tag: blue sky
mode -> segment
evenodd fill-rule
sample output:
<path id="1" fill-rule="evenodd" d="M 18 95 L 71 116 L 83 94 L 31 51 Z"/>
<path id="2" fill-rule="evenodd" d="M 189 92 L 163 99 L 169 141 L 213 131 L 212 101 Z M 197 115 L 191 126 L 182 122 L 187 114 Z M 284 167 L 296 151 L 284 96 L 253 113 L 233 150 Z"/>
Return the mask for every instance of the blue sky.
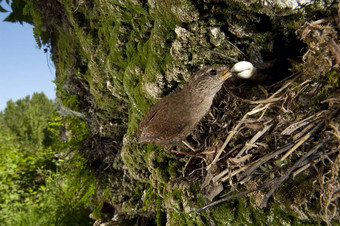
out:
<path id="1" fill-rule="evenodd" d="M 18 99 L 23 98 L 27 95 L 31 95 L 35 92 L 44 92 L 48 98 L 53 99 L 55 98 L 55 84 L 52 82 L 55 78 L 55 69 L 50 58 L 50 54 L 44 53 L 43 49 L 38 48 L 33 35 L 33 27 L 25 22 L 22 26 L 20 23 L 15 23 L 3 22 L 3 21 L 9 13 L 0 13 L 0 111 L 3 111 L 6 106 L 7 101 L 11 99 L 14 101 Z M 4 8 L 9 9 L 3 0 L 1 4 Z"/>

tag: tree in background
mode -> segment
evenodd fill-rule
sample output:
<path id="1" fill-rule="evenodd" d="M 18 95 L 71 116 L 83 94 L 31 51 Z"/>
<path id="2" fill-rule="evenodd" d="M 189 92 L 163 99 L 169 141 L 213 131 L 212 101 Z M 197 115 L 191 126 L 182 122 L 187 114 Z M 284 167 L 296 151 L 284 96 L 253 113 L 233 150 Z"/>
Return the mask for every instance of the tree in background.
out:
<path id="1" fill-rule="evenodd" d="M 82 156 L 75 154 L 70 154 L 73 150 L 79 148 L 74 140 L 60 141 L 59 137 L 60 129 L 64 127 L 64 121 L 53 109 L 53 101 L 48 99 L 44 93 L 34 93 L 31 98 L 27 96 L 16 101 L 8 101 L 6 109 L 0 113 L 0 223 L 4 225 L 88 225 L 92 220 L 88 218 L 90 211 L 88 207 L 91 198 L 96 192 L 93 173 L 87 169 L 87 162 Z M 75 132 L 77 139 L 81 136 Z M 74 123 L 79 126 L 79 120 Z M 76 127 L 79 131 L 83 127 Z"/>
<path id="2" fill-rule="evenodd" d="M 53 110 L 53 102 L 46 97 L 44 93 L 34 93 L 31 98 L 27 96 L 14 102 L 11 100 L 7 102 L 7 106 L 4 112 L 4 119 L 5 123 L 9 129 L 19 137 L 24 140 L 41 146 L 48 137 L 47 129 L 50 117 Z"/>

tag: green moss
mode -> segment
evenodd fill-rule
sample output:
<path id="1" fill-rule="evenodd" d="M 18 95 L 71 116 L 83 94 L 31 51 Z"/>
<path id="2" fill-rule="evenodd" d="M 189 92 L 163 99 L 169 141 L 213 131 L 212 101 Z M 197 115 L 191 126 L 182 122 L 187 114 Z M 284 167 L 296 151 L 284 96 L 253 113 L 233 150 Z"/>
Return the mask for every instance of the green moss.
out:
<path id="1" fill-rule="evenodd" d="M 269 43 L 273 41 L 273 37 L 274 38 L 272 33 L 270 32 L 265 32 L 263 33 L 258 33 L 252 36 L 251 35 L 251 39 L 257 44 L 254 45 L 259 46 L 261 46 L 267 44 L 265 43 Z"/>
<path id="2" fill-rule="evenodd" d="M 142 155 L 146 153 L 145 152 L 134 145 L 134 146 L 125 145 L 122 150 L 124 154 L 122 155 L 122 159 L 125 165 L 129 171 L 134 177 L 135 178 L 143 182 L 150 182 L 149 179 L 150 173 L 148 169 L 145 161 Z"/>
<path id="3" fill-rule="evenodd" d="M 152 201 L 154 201 L 156 196 L 154 189 L 150 184 L 147 184 L 147 189 L 145 190 L 145 194 L 143 202 L 143 210 L 146 210 Z"/>
<path id="4" fill-rule="evenodd" d="M 329 84 L 332 88 L 336 89 L 340 86 L 339 83 L 340 85 L 339 78 L 339 71 L 333 70 L 331 71 L 326 75 L 328 80 L 328 86 Z"/>
<path id="5" fill-rule="evenodd" d="M 156 202 L 156 220 L 157 226 L 159 226 L 164 225 L 165 221 L 164 216 L 164 214 L 162 210 L 162 199 L 158 196 L 160 195 L 157 195 Z"/>
<path id="6" fill-rule="evenodd" d="M 236 211 L 231 204 L 232 203 L 226 202 L 213 208 L 213 210 L 211 214 L 211 216 L 217 224 L 224 224 L 228 222 L 231 222 L 235 220 L 235 211 Z"/>

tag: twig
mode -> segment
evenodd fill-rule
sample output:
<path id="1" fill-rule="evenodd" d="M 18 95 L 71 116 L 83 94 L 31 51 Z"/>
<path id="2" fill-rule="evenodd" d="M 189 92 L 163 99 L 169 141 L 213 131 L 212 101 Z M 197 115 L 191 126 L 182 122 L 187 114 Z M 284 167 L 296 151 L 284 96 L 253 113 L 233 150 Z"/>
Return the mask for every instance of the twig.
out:
<path id="1" fill-rule="evenodd" d="M 301 138 L 299 142 L 295 144 L 293 148 L 286 153 L 281 159 L 281 161 L 282 161 L 287 157 L 301 145 L 312 136 L 313 136 L 315 132 L 319 130 L 325 123 L 324 121 L 321 121 L 308 133 L 303 137 Z M 329 116 L 329 118 L 331 118 L 338 112 L 340 108 L 332 112 Z"/>
<path id="2" fill-rule="evenodd" d="M 221 159 L 222 159 L 234 152 L 236 150 L 243 146 L 243 144 L 239 144 L 234 147 L 221 157 Z"/>
<path id="3" fill-rule="evenodd" d="M 261 204 L 260 203 L 260 208 L 261 208 L 265 207 L 269 199 L 278 187 L 289 177 L 292 172 L 301 167 L 303 162 L 309 157 L 313 154 L 321 147 L 324 145 L 325 141 L 323 141 L 314 147 L 305 155 L 297 162 L 284 174 L 279 178 L 276 179 L 273 187 L 264 197 Z"/>
<path id="4" fill-rule="evenodd" d="M 238 169 L 234 171 L 229 173 L 228 175 L 223 178 L 222 178 L 222 177 L 230 171 L 228 168 L 224 170 L 220 173 L 214 177 L 212 178 L 213 184 L 219 181 L 221 177 L 222 179 L 221 180 L 223 182 L 228 179 L 229 179 L 239 173 L 243 171 L 249 167 L 250 166 L 245 166 L 243 167 Z"/>
<path id="5" fill-rule="evenodd" d="M 239 60 L 235 59 L 224 54 L 216 51 L 211 51 L 211 53 L 216 55 L 225 59 L 227 59 L 235 63 L 239 62 Z"/>
<path id="6" fill-rule="evenodd" d="M 209 170 L 213 164 L 214 164 L 218 161 L 220 156 L 222 153 L 224 149 L 227 145 L 231 139 L 238 131 L 238 130 L 244 122 L 246 120 L 247 114 L 245 114 L 241 120 L 230 133 L 225 141 L 221 147 L 218 151 L 217 154 L 212 162 L 207 166 L 207 170 Z"/>
<path id="7" fill-rule="evenodd" d="M 231 199 L 233 199 L 241 196 L 246 195 L 255 191 L 261 190 L 266 188 L 272 185 L 273 181 L 271 181 L 267 183 L 259 186 L 253 189 L 246 191 L 235 194 L 219 200 L 211 203 L 198 210 L 197 213 L 200 213 L 202 211 L 206 210 L 206 209 L 214 206 L 227 201 Z"/>
<path id="8" fill-rule="evenodd" d="M 184 178 L 185 178 L 187 174 L 186 175 L 186 171 L 188 167 L 191 163 L 192 160 L 197 158 L 194 158 L 197 156 L 194 157 L 190 156 L 188 160 L 187 162 L 186 160 L 186 162 L 181 171 L 182 171 L 182 174 Z"/>
<path id="9" fill-rule="evenodd" d="M 257 139 L 261 137 L 264 133 L 268 131 L 272 125 L 267 125 L 263 130 L 258 132 L 250 141 L 249 143 L 244 146 L 244 147 L 240 152 L 235 158 L 240 158 L 240 157 L 246 150 L 250 150 L 253 146 L 251 145 L 256 142 Z M 248 168 L 250 166 L 245 166 L 233 172 L 229 173 L 229 175 L 221 179 L 223 180 L 220 181 L 224 181 L 228 178 L 232 177 Z M 224 170 L 213 178 L 214 183 L 216 182 L 222 177 L 230 171 L 227 169 L 225 170 Z"/>
<path id="10" fill-rule="evenodd" d="M 334 102 L 338 102 L 339 104 L 340 100 L 339 98 L 330 98 L 322 101 L 320 102 L 322 103 L 327 103 Z"/>
<path id="11" fill-rule="evenodd" d="M 222 182 L 226 181 L 226 180 L 231 178 L 241 172 L 242 172 L 250 166 L 245 166 L 241 168 L 239 168 L 239 169 L 232 172 L 228 175 L 222 178 L 221 180 Z"/>
<path id="12" fill-rule="evenodd" d="M 267 98 L 269 95 L 268 91 L 261 85 L 258 84 L 257 87 L 264 93 Z"/>
<path id="13" fill-rule="evenodd" d="M 170 153 L 173 153 L 179 155 L 186 155 L 194 157 L 197 157 L 204 158 L 204 156 L 197 152 L 185 152 L 174 150 L 170 150 Z"/>
<path id="14" fill-rule="evenodd" d="M 258 131 L 252 138 L 248 144 L 246 144 L 236 156 L 236 158 L 238 158 L 246 151 L 250 150 L 253 146 L 250 145 L 253 144 L 261 137 L 271 128 L 272 124 L 270 125 L 266 125 L 263 129 L 262 131 Z"/>
<path id="15" fill-rule="evenodd" d="M 313 164 L 309 163 L 303 166 L 297 170 L 292 174 L 293 179 L 299 174 L 310 167 L 310 166 Z"/>
<path id="16" fill-rule="evenodd" d="M 253 115 L 259 112 L 266 110 L 270 105 L 270 104 L 271 103 L 267 104 L 264 106 L 261 104 L 257 105 L 254 109 L 247 113 L 247 115 Z"/>
<path id="17" fill-rule="evenodd" d="M 274 97 L 281 92 L 283 91 L 281 90 L 283 90 L 289 86 L 296 78 L 296 77 L 290 80 L 285 84 L 278 90 L 273 94 L 269 97 Z"/>
<path id="18" fill-rule="evenodd" d="M 288 126 L 285 130 L 281 132 L 281 135 L 289 135 L 298 129 L 304 126 L 309 124 L 310 122 L 314 121 L 314 119 L 316 115 L 315 114 L 311 116 L 299 121 L 292 124 Z"/>
<path id="19" fill-rule="evenodd" d="M 331 134 L 338 140 L 339 146 L 337 147 L 340 147 L 340 132 L 338 128 L 336 128 L 338 127 L 332 124 L 330 122 L 329 125 L 334 131 L 335 132 L 327 131 L 325 132 Z"/>
<path id="20" fill-rule="evenodd" d="M 303 130 L 296 134 L 292 137 L 293 141 L 295 141 L 302 137 L 304 135 L 308 132 L 312 130 L 315 126 L 316 122 L 313 122 L 311 123 L 303 129 Z"/>
<path id="21" fill-rule="evenodd" d="M 276 151 L 272 153 L 270 153 L 253 163 L 252 167 L 251 165 L 247 170 L 246 169 L 242 175 L 241 173 L 240 179 L 242 179 L 243 180 L 239 183 L 243 184 L 248 181 L 255 170 L 257 169 L 266 162 L 275 157 L 285 152 L 290 149 L 293 145 L 294 144 L 288 144 L 284 146 Z"/>
<path id="22" fill-rule="evenodd" d="M 323 145 L 328 141 L 326 140 L 325 140 L 313 148 L 304 156 L 297 162 L 283 175 L 279 178 L 273 180 L 269 182 L 259 186 L 253 189 L 235 194 L 211 203 L 198 210 L 197 213 L 219 204 L 227 201 L 241 196 L 246 195 L 255 191 L 261 190 L 269 187 L 274 184 L 274 186 L 270 192 L 266 194 L 260 206 L 262 208 L 267 204 L 268 200 L 274 192 L 280 185 L 284 181 L 288 178 L 290 174 L 298 168 L 302 166 L 306 159 L 312 155 Z M 287 145 L 287 146 L 281 149 L 280 151 L 284 151 L 292 145 Z"/>
<path id="23" fill-rule="evenodd" d="M 191 150 L 194 152 L 196 152 L 195 148 L 192 147 L 188 142 L 184 141 L 181 142 Z"/>
<path id="24" fill-rule="evenodd" d="M 307 133 L 306 135 L 299 140 L 299 142 L 298 142 L 283 156 L 280 160 L 280 161 L 284 161 L 287 157 L 299 147 L 307 140 L 311 137 L 312 134 L 311 133 Z"/>
<path id="25" fill-rule="evenodd" d="M 239 101 L 251 104 L 263 104 L 275 102 L 283 100 L 282 99 L 280 96 L 280 98 L 276 98 L 270 97 L 266 99 L 254 101 L 252 100 L 244 99 L 240 97 L 239 97 L 231 92 L 229 92 L 230 95 L 236 99 L 241 100 Z"/>
<path id="26" fill-rule="evenodd" d="M 247 59 L 249 59 L 247 55 L 240 50 L 237 46 L 228 40 L 225 40 L 231 45 L 238 51 Z"/>

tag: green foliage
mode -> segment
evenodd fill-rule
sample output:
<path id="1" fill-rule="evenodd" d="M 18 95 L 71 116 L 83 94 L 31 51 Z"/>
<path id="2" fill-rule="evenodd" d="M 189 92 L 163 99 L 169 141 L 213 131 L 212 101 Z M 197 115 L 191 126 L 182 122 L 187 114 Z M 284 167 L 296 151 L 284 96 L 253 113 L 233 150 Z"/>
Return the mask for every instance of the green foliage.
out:
<path id="1" fill-rule="evenodd" d="M 49 172 L 54 171 L 51 149 L 48 148 L 44 149 L 35 147 L 17 138 L 14 134 L 9 131 L 1 130 L 0 133 L 0 176 L 1 180 L 0 187 L 0 221 L 5 223 L 5 225 L 16 225 L 20 222 L 19 215 L 25 215 L 28 207 L 38 204 L 40 203 L 36 200 L 42 190 L 44 190 L 46 186 L 44 172 Z"/>
<path id="2" fill-rule="evenodd" d="M 46 175 L 46 185 L 41 187 L 39 191 L 30 198 L 25 200 L 24 206 L 26 206 L 25 211 L 17 212 L 16 220 L 19 225 L 89 225 L 90 221 L 88 217 L 90 211 L 83 202 L 79 203 L 74 200 L 81 198 L 77 195 L 80 193 L 74 193 L 71 195 L 67 181 L 67 177 L 61 173 L 54 174 Z M 66 181 L 63 181 L 64 177 Z"/>
<path id="3" fill-rule="evenodd" d="M 23 24 L 23 22 L 27 22 L 28 23 L 33 24 L 33 21 L 32 16 L 26 13 L 25 12 L 25 8 L 27 4 L 27 1 L 25 0 L 12 0 L 11 3 L 11 7 L 12 11 L 10 14 L 4 21 L 13 22 L 18 22 L 21 24 Z M 8 5 L 10 3 L 6 1 Z"/>
<path id="4" fill-rule="evenodd" d="M 9 101 L 4 113 L 0 113 L 0 211 L 0 222 L 5 225 L 87 225 L 92 221 L 88 216 L 90 212 L 89 207 L 96 193 L 95 178 L 93 173 L 88 167 L 87 161 L 76 152 L 83 139 L 87 138 L 88 130 L 86 125 L 81 119 L 69 117 L 63 118 L 57 115 L 52 109 L 52 101 L 48 100 L 45 95 L 35 93 L 30 100 L 29 96 L 15 102 Z M 60 131 L 65 130 L 65 122 L 71 132 L 65 141 L 59 141 Z"/>
<path id="5" fill-rule="evenodd" d="M 47 98 L 44 93 L 34 93 L 31 98 L 27 96 L 14 102 L 11 100 L 7 102 L 7 106 L 4 112 L 4 120 L 8 128 L 13 132 L 19 137 L 24 140 L 33 144 L 35 144 L 39 147 L 42 146 L 44 139 L 47 139 L 46 129 L 48 125 L 48 121 L 50 117 L 53 107 L 52 101 Z"/>
<path id="6" fill-rule="evenodd" d="M 4 21 L 11 22 L 13 23 L 18 22 L 21 24 L 24 22 L 34 25 L 33 31 L 36 42 L 40 49 L 42 45 L 50 46 L 51 38 L 50 32 L 48 31 L 48 27 L 50 26 L 49 22 L 43 22 L 42 13 L 37 9 L 42 7 L 45 8 L 50 8 L 48 7 L 54 8 L 50 5 L 55 1 L 50 1 L 49 3 L 41 4 L 39 0 L 12 0 L 10 5 L 12 12 L 6 17 Z M 7 12 L 5 9 L 0 6 L 0 12 Z M 51 17 L 51 15 L 47 15 L 47 17 Z M 10 2 L 6 0 L 7 4 Z M 53 18 L 48 18 L 51 20 Z"/>
<path id="7" fill-rule="evenodd" d="M 0 135 L 0 176 L 1 180 L 0 187 L 0 210 L 1 208 L 0 221 L 6 223 L 8 219 L 12 219 L 16 209 L 19 202 L 22 197 L 22 191 L 20 191 L 20 184 L 16 182 L 20 180 L 20 160 L 24 160 L 23 155 L 19 150 L 18 144 L 11 134 L 7 132 L 6 133 L 2 132 Z"/>

